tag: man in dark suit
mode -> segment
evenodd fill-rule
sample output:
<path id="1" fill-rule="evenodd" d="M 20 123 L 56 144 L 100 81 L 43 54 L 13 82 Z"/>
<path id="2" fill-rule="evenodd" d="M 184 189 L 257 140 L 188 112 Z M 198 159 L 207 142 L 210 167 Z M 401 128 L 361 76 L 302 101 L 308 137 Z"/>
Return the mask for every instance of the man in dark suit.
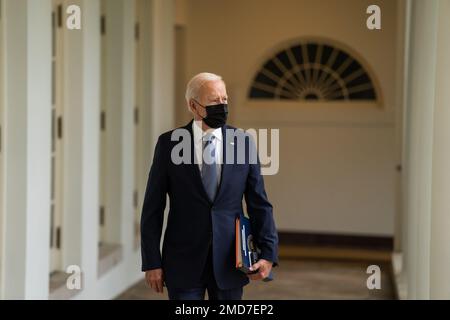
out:
<path id="1" fill-rule="evenodd" d="M 142 266 L 148 285 L 161 294 L 165 283 L 170 299 L 204 299 L 206 289 L 210 299 L 241 299 L 244 285 L 249 284 L 249 279 L 256 280 L 264 279 L 278 262 L 278 238 L 272 213 L 272 206 L 268 201 L 258 159 L 252 161 L 252 155 L 256 154 L 256 147 L 248 135 L 242 131 L 226 125 L 228 110 L 225 84 L 221 77 L 210 73 L 200 73 L 187 84 L 186 96 L 187 104 L 195 119 L 187 125 L 160 135 L 155 149 L 153 163 L 149 174 L 141 218 L 141 240 Z M 244 197 L 256 244 L 261 250 L 258 261 L 252 266 L 255 273 L 247 275 L 235 268 L 235 219 L 243 210 L 242 202 Z M 167 194 L 170 201 L 170 207 L 161 255 L 160 244 Z"/>

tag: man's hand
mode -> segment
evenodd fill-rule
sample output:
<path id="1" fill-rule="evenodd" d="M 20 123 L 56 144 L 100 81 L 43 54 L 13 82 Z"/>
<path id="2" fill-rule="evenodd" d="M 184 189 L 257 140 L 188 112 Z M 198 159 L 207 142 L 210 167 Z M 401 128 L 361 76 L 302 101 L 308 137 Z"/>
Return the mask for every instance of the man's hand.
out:
<path id="1" fill-rule="evenodd" d="M 273 263 L 269 261 L 264 259 L 259 259 L 250 269 L 251 271 L 256 270 L 258 270 L 258 273 L 252 274 L 248 274 L 248 277 L 253 280 L 260 280 L 266 278 L 269 274 L 272 268 Z"/>
<path id="2" fill-rule="evenodd" d="M 161 268 L 157 268 L 159 269 L 154 269 L 146 271 L 145 274 L 146 281 L 147 285 L 157 292 L 158 293 L 163 293 L 163 272 Z"/>

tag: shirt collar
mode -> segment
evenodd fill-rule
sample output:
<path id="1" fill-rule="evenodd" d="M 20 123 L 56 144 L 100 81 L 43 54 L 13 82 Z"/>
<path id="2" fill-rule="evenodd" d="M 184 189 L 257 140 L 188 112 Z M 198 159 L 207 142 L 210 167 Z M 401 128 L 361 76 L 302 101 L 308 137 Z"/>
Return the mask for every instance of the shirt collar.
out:
<path id="1" fill-rule="evenodd" d="M 201 127 L 201 121 L 198 121 L 194 120 L 192 124 L 193 129 L 193 133 L 195 142 L 198 142 L 202 140 L 204 135 L 208 132 L 204 132 Z M 215 137 L 217 139 L 220 141 L 222 141 L 222 131 L 220 127 L 215 129 L 210 129 L 213 131 L 210 131 Z"/>

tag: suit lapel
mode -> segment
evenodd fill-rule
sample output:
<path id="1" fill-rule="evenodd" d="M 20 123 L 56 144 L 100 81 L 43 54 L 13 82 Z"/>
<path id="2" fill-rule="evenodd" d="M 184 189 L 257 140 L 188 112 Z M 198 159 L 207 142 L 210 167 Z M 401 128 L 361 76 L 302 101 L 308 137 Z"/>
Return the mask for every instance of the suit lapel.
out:
<path id="1" fill-rule="evenodd" d="M 229 148 L 234 147 L 231 145 L 231 141 L 228 141 L 226 137 L 226 125 L 222 127 L 222 159 L 221 176 L 220 183 L 214 201 L 215 202 L 218 200 L 223 192 L 223 186 L 227 180 L 229 176 L 229 172 L 231 169 L 232 164 L 227 164 L 226 161 L 226 156 L 228 152 L 229 154 Z"/>

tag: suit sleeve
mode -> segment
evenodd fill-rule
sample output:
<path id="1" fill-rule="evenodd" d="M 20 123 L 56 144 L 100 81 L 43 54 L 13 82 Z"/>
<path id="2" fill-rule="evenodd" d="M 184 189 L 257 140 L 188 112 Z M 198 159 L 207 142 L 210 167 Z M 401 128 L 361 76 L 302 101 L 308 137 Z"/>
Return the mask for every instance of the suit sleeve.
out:
<path id="1" fill-rule="evenodd" d="M 142 266 L 142 271 L 161 268 L 161 262 L 160 243 L 164 216 L 164 212 L 166 205 L 166 196 L 168 189 L 168 185 L 167 166 L 168 162 L 166 158 L 167 150 L 165 150 L 161 136 L 160 136 L 155 148 L 153 162 L 148 177 L 141 217 L 140 229 L 141 231 L 141 244 Z"/>
<path id="2" fill-rule="evenodd" d="M 249 149 L 250 153 L 254 153 L 256 161 L 250 161 L 245 193 L 245 197 L 247 208 L 256 242 L 261 251 L 259 258 L 273 262 L 273 266 L 278 266 L 278 236 L 273 216 L 273 208 L 267 197 L 261 172 L 259 157 L 257 155 L 256 147 L 252 138 L 248 135 Z"/>

